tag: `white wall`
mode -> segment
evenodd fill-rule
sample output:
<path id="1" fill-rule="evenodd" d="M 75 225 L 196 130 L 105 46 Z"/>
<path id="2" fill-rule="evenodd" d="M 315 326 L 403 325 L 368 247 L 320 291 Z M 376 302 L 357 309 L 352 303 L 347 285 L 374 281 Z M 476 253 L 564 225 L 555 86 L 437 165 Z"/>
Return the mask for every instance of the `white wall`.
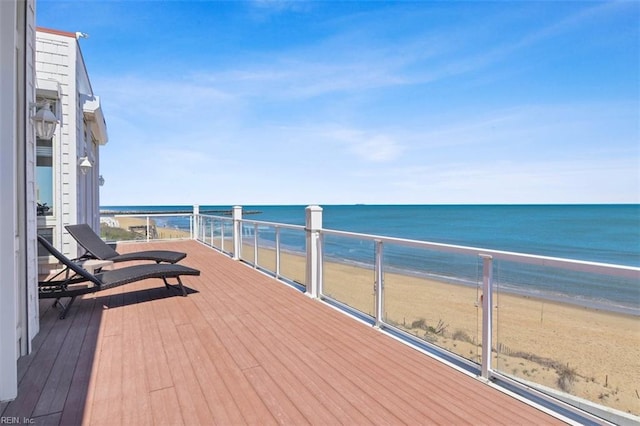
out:
<path id="1" fill-rule="evenodd" d="M 36 35 L 36 73 L 39 81 L 54 81 L 59 83 L 60 91 L 60 99 L 61 123 L 54 137 L 54 197 L 53 216 L 38 217 L 41 226 L 53 228 L 55 245 L 59 247 L 64 254 L 74 257 L 78 254 L 76 242 L 64 230 L 64 224 L 87 223 L 99 230 L 99 189 L 98 185 L 99 167 L 99 145 L 107 142 L 106 127 L 98 98 L 94 96 L 83 58 L 75 34 L 56 30 L 38 29 Z M 78 158 L 88 156 L 93 166 L 86 175 L 81 173 L 78 166 Z"/>
<path id="2" fill-rule="evenodd" d="M 17 391 L 16 349 L 17 335 L 17 302 L 18 298 L 17 279 L 18 272 L 15 262 L 17 246 L 16 236 L 17 230 L 17 195 L 16 166 L 18 89 L 17 84 L 17 31 L 16 27 L 17 5 L 15 0 L 0 2 L 0 94 L 0 163 L 0 199 L 4 201 L 0 205 L 0 292 L 2 296 L 0 300 L 0 400 L 15 398 Z"/>
<path id="3" fill-rule="evenodd" d="M 67 256 L 75 257 L 77 253 L 77 246 L 74 240 L 64 232 L 64 224 L 76 223 L 78 214 L 77 199 L 78 178 L 77 174 L 77 130 L 78 122 L 77 117 L 78 107 L 76 91 L 76 38 L 69 36 L 36 31 L 36 74 L 38 80 L 52 80 L 59 83 L 61 97 L 58 111 L 60 122 L 54 136 L 54 197 L 56 201 L 53 207 L 53 215 L 39 218 L 41 226 L 53 228 L 54 244 Z"/>
<path id="4" fill-rule="evenodd" d="M 35 190 L 33 172 L 35 153 L 35 141 L 29 119 L 29 105 L 32 101 L 34 76 L 30 71 L 33 67 L 30 32 L 35 21 L 34 0 L 2 0 L 0 4 L 0 198 L 0 306 L 0 401 L 12 399 L 17 395 L 17 358 L 30 350 L 31 338 L 38 332 L 37 292 L 37 281 L 35 267 Z"/>
<path id="5" fill-rule="evenodd" d="M 27 123 L 26 130 L 27 135 L 25 175 L 26 181 L 26 237 L 25 246 L 22 252 L 26 254 L 27 309 L 28 315 L 27 353 L 31 353 L 31 342 L 39 331 L 39 307 L 37 282 L 38 278 L 37 253 L 36 188 L 36 143 L 35 128 Z M 36 76 L 35 67 L 36 45 L 35 12 L 35 0 L 28 0 L 26 23 L 27 28 L 26 41 L 26 97 L 29 102 L 35 101 L 35 86 Z"/>

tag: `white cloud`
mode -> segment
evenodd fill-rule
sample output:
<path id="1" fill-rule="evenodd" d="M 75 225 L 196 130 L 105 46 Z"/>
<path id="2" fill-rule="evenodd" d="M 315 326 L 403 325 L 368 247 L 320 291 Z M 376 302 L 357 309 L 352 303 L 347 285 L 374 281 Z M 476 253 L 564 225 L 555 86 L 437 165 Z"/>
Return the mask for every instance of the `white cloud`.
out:
<path id="1" fill-rule="evenodd" d="M 384 172 L 384 178 L 396 188 L 396 194 L 407 202 L 426 203 L 591 203 L 640 203 L 640 180 L 638 160 L 633 158 L 615 158 L 607 160 L 594 159 L 590 161 L 574 160 L 539 162 L 511 162 L 505 161 L 482 165 L 473 162 L 444 164 L 428 167 L 412 167 L 391 169 Z M 632 199 L 629 194 L 636 194 Z"/>
<path id="2" fill-rule="evenodd" d="M 311 9 L 312 2 L 308 0 L 253 0 L 252 5 L 258 9 L 276 13 L 289 11 L 296 12 L 305 12 Z"/>
<path id="3" fill-rule="evenodd" d="M 352 61 L 336 63 L 332 58 L 309 59 L 302 57 L 289 56 L 291 57 L 271 58 L 268 64 L 252 64 L 226 71 L 194 74 L 194 78 L 201 80 L 239 96 L 252 99 L 268 97 L 274 99 L 301 99 L 317 97 L 328 94 L 357 92 L 369 89 L 407 84 L 400 71 L 395 69 L 384 59 L 368 61 Z"/>
<path id="4" fill-rule="evenodd" d="M 381 135 L 374 136 L 363 139 L 353 145 L 354 152 L 362 158 L 375 162 L 386 162 L 394 160 L 401 154 L 402 150 L 400 146 L 397 143 L 387 136 Z"/>
<path id="5" fill-rule="evenodd" d="M 411 135 L 404 138 L 412 144 L 412 155 L 449 155 L 455 152 L 459 158 L 472 157 L 479 161 L 502 159 L 544 159 L 552 162 L 555 158 L 600 156 L 608 158 L 607 152 L 622 152 L 637 156 L 640 152 L 640 146 L 634 143 L 640 136 L 636 123 L 637 105 L 624 102 L 600 102 L 596 103 L 582 103 L 523 105 L 486 111 L 475 115 L 467 114 L 450 117 L 444 116 L 434 118 L 434 125 L 426 129 L 416 129 Z"/>
<path id="6" fill-rule="evenodd" d="M 391 162 L 399 158 L 403 151 L 403 146 L 392 137 L 388 135 L 371 131 L 365 131 L 348 128 L 339 128 L 330 130 L 320 131 L 321 135 L 331 140 L 335 140 L 346 145 L 349 151 L 354 154 L 360 159 L 367 162 L 374 162 L 378 163 Z"/>
<path id="7" fill-rule="evenodd" d="M 183 118 L 204 112 L 209 108 L 215 107 L 220 108 L 223 104 L 227 109 L 235 104 L 237 100 L 233 95 L 217 87 L 204 84 L 200 81 L 189 79 L 178 80 L 173 77 L 163 78 L 154 78 L 149 76 L 132 74 L 124 77 L 104 76 L 94 77 L 95 85 L 100 87 L 99 94 L 103 103 L 112 110 L 108 113 L 141 117 L 149 117 L 172 118 L 177 121 Z"/>

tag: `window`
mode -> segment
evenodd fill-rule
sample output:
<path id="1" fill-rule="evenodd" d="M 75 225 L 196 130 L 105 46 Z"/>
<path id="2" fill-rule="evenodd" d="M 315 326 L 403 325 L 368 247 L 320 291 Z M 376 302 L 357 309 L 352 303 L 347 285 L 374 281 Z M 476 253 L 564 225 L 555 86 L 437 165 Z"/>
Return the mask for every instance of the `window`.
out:
<path id="1" fill-rule="evenodd" d="M 49 216 L 53 215 L 54 201 L 54 185 L 53 162 L 53 139 L 49 140 L 37 139 L 36 148 L 36 184 L 37 216 Z"/>
<path id="2" fill-rule="evenodd" d="M 37 230 L 38 234 L 39 235 L 43 237 L 49 242 L 53 245 L 53 229 L 51 228 L 41 228 Z M 38 244 L 38 256 L 40 257 L 45 256 L 49 256 L 49 252 L 39 243 Z"/>
<path id="3" fill-rule="evenodd" d="M 54 137 L 50 140 L 37 138 L 36 143 L 36 184 L 37 216 L 53 216 L 55 211 L 55 199 L 54 192 L 55 188 L 54 169 Z M 59 100 L 45 97 L 40 94 L 36 98 L 38 105 L 46 101 L 49 102 L 51 110 L 56 117 L 59 117 Z"/>

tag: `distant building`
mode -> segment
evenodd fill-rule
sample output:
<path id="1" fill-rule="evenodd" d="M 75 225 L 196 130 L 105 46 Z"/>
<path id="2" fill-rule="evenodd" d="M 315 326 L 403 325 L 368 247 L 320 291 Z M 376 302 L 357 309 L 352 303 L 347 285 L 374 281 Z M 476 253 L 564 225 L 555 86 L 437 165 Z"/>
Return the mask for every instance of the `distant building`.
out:
<path id="1" fill-rule="evenodd" d="M 37 139 L 36 182 L 36 194 L 38 205 L 38 233 L 48 239 L 66 255 L 76 258 L 77 252 L 76 242 L 64 231 L 64 224 L 86 223 L 99 231 L 99 172 L 100 146 L 108 142 L 106 123 L 102 111 L 99 97 L 94 94 L 76 34 L 67 32 L 42 28 L 36 28 L 36 100 L 40 103 L 47 101 L 60 123 L 51 140 Z M 42 257 L 40 262 L 45 265 L 49 259 Z"/>
<path id="2" fill-rule="evenodd" d="M 35 128 L 30 118 L 35 112 L 34 104 L 35 98 L 35 0 L 0 0 L 0 7 L 0 401 L 12 400 L 17 394 L 17 358 L 30 352 L 32 339 L 39 331 L 37 272 L 35 174 L 36 143 Z"/>

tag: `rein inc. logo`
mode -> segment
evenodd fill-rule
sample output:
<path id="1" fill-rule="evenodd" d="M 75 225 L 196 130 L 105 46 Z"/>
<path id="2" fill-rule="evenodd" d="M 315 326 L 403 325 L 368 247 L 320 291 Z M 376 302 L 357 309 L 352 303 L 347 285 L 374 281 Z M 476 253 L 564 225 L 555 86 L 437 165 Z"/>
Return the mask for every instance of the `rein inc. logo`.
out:
<path id="1" fill-rule="evenodd" d="M 27 417 L 11 416 L 4 416 L 0 417 L 0 425 L 5 424 L 9 425 L 10 424 L 14 425 L 25 424 L 35 424 L 35 419 Z"/>

